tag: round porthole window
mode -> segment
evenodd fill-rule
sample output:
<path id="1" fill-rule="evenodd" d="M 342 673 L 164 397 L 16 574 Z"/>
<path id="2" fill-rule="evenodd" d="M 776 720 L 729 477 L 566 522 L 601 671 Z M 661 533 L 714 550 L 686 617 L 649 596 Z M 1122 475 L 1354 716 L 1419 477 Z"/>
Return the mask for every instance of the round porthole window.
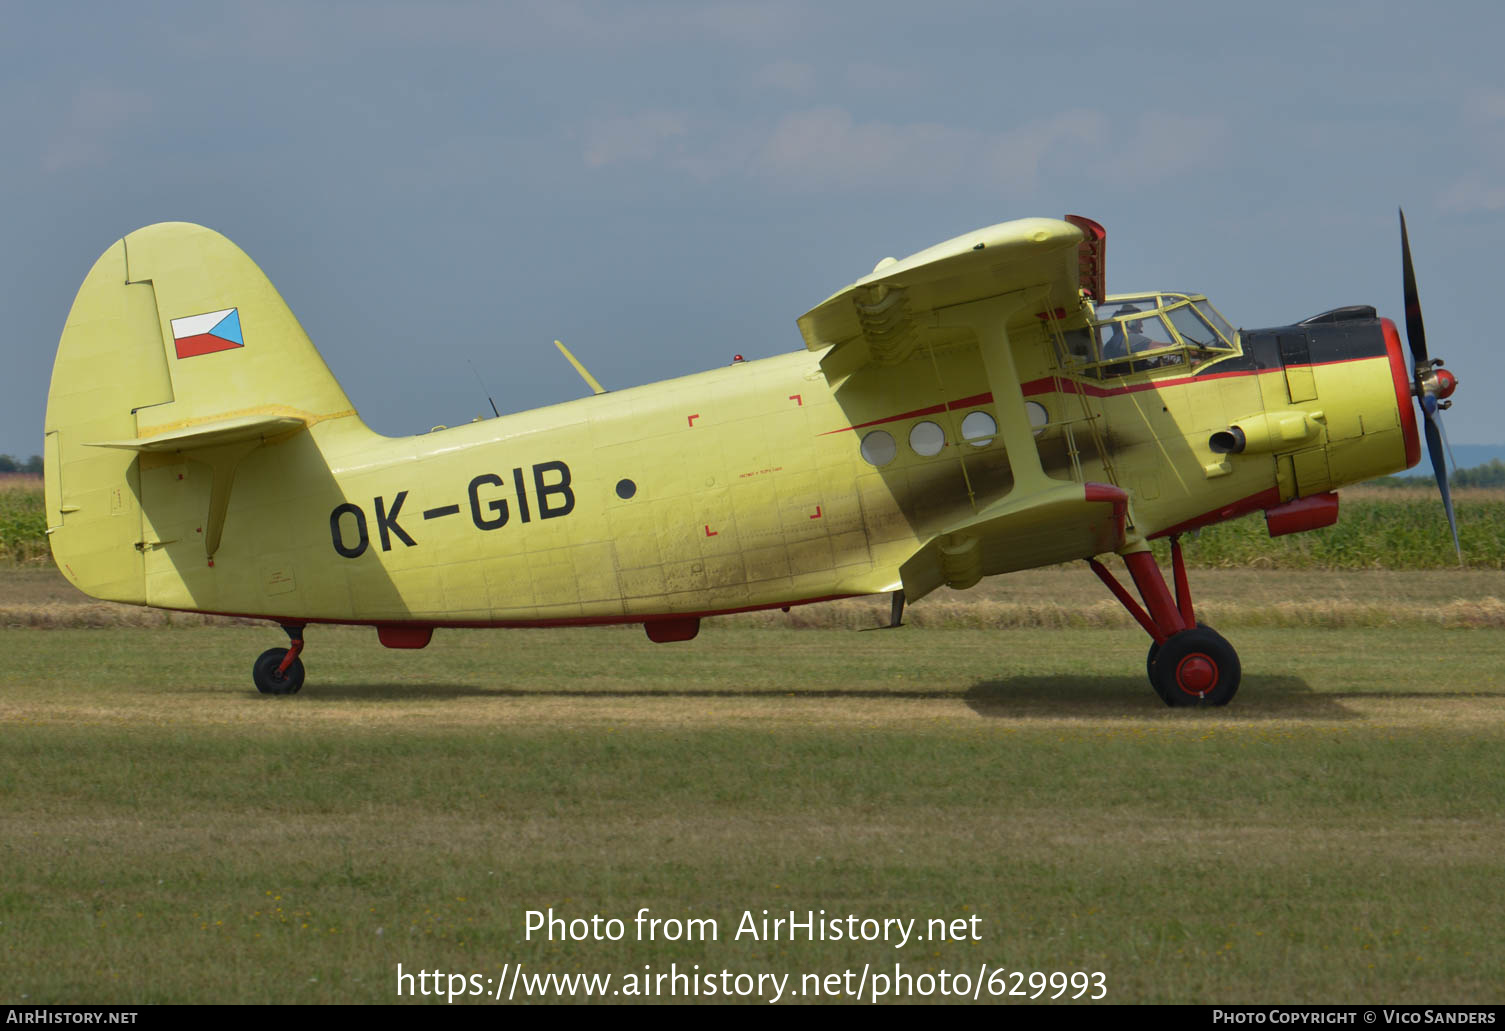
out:
<path id="1" fill-rule="evenodd" d="M 982 411 L 973 411 L 964 418 L 961 425 L 962 438 L 973 447 L 984 447 L 991 444 L 997 432 L 997 425 L 992 416 Z"/>
<path id="2" fill-rule="evenodd" d="M 1034 435 L 1039 436 L 1049 423 L 1049 414 L 1046 408 L 1038 402 L 1029 401 L 1025 404 Z"/>
<path id="3" fill-rule="evenodd" d="M 861 454 L 865 461 L 874 466 L 883 466 L 892 461 L 896 455 L 896 445 L 892 436 L 887 431 L 877 430 L 869 433 L 863 437 L 860 447 Z"/>
<path id="4" fill-rule="evenodd" d="M 923 421 L 916 424 L 912 429 L 909 436 L 909 443 L 914 452 L 923 457 L 930 457 L 940 453 L 945 444 L 945 433 L 938 424 L 928 421 Z"/>

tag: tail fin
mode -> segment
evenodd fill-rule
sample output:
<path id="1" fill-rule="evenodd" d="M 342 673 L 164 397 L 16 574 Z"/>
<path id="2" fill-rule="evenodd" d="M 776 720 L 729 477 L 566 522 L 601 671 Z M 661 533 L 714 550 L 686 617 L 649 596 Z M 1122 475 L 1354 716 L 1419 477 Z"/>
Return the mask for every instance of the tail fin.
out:
<path id="1" fill-rule="evenodd" d="M 248 450 L 271 438 L 299 433 L 316 422 L 356 415 L 347 397 L 270 281 L 238 247 L 212 230 L 186 223 L 161 223 L 131 233 L 100 256 L 78 292 L 60 340 L 47 402 L 45 464 L 48 532 L 56 563 L 78 587 L 98 597 L 144 603 L 144 555 L 151 546 L 148 517 L 142 510 L 142 465 L 156 453 L 171 452 L 205 462 L 213 471 L 214 484 L 205 529 L 207 552 L 213 556 L 228 494 L 236 463 Z"/>

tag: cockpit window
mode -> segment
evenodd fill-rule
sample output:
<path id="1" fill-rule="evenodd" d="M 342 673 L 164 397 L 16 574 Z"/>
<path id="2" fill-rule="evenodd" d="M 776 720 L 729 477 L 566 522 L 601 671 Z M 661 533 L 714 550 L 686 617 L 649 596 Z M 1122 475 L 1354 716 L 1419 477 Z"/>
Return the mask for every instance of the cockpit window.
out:
<path id="1" fill-rule="evenodd" d="M 1193 347 L 1210 348 L 1226 348 L 1227 344 L 1223 341 L 1212 327 L 1190 304 L 1170 309 L 1166 315 L 1184 342 Z"/>
<path id="2" fill-rule="evenodd" d="M 1100 364 L 1086 372 L 1094 377 L 1121 376 L 1171 366 L 1194 366 L 1236 350 L 1232 328 L 1203 299 L 1180 295 L 1118 296 L 1096 307 L 1096 337 Z"/>
<path id="3" fill-rule="evenodd" d="M 1235 330 L 1206 299 L 1195 303 L 1195 307 L 1199 313 L 1209 320 L 1222 336 L 1229 346 L 1233 345 L 1236 339 Z"/>
<path id="4" fill-rule="evenodd" d="M 1132 304 L 1125 304 L 1114 310 L 1114 319 L 1099 328 L 1103 360 L 1109 360 L 1172 345 L 1174 340 L 1161 319 L 1151 311 L 1147 313 Z"/>

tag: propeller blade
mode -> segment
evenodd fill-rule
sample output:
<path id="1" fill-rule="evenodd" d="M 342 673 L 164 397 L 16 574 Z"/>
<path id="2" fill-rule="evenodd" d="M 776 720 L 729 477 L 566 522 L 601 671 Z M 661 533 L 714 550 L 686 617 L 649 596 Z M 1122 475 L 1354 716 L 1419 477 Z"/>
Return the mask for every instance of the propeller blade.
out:
<path id="1" fill-rule="evenodd" d="M 1456 473 L 1459 469 L 1454 455 L 1439 411 L 1433 415 L 1447 454 L 1449 468 L 1451 473 Z"/>
<path id="2" fill-rule="evenodd" d="M 1440 415 L 1435 411 L 1427 411 L 1425 430 L 1429 455 L 1444 505 L 1460 566 L 1463 562 L 1455 515 L 1450 493 L 1444 448 L 1444 434 L 1442 430 Z"/>
<path id="3" fill-rule="evenodd" d="M 1407 339 L 1413 358 L 1413 364 L 1418 365 L 1428 360 L 1424 328 L 1403 209 L 1399 211 L 1402 236 L 1403 277 L 1404 301 Z"/>

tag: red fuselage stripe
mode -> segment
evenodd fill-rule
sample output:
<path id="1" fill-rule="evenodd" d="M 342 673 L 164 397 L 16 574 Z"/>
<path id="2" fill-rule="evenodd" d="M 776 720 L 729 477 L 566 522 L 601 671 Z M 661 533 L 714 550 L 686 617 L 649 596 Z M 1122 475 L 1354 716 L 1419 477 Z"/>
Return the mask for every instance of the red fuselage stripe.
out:
<path id="1" fill-rule="evenodd" d="M 825 432 L 819 435 L 830 435 L 836 433 L 846 432 L 877 425 L 935 414 L 958 408 L 974 406 L 993 402 L 993 395 L 989 392 L 953 401 L 948 404 L 940 404 Z"/>
<path id="2" fill-rule="evenodd" d="M 1080 392 L 1095 397 L 1108 397 L 1220 379 L 1279 372 L 1283 370 L 1274 368 L 1210 373 L 1203 375 L 1189 376 L 1110 388 L 1105 388 L 1062 378 L 1061 382 L 1067 393 Z M 1021 391 L 1026 396 L 1055 392 L 1055 380 L 1051 378 L 1042 378 L 1021 384 Z M 1293 364 L 1285 368 L 1313 368 L 1374 359 L 1376 355 L 1369 355 L 1324 362 Z"/>
<path id="3" fill-rule="evenodd" d="M 1058 380 L 1048 377 L 1021 383 L 1022 396 L 1030 397 L 1057 392 L 1057 382 L 1062 393 L 1080 393 L 1099 398 L 1122 395 L 1220 379 L 1278 373 L 1283 370 L 1273 368 L 1223 372 L 1107 388 L 1062 377 Z M 822 436 L 851 431 L 940 413 L 944 411 L 993 403 L 993 394 L 988 392 L 921 409 L 906 412 L 824 432 Z M 1377 359 L 1376 354 L 1324 362 L 1293 364 L 1287 368 L 1315 368 Z M 1402 419 L 1406 420 L 1409 412 L 1408 458 L 1413 465 L 1416 459 L 1410 457 L 1415 434 L 1415 416 L 1407 403 L 1401 403 Z M 1392 368 L 1395 360 L 1392 353 Z"/>

